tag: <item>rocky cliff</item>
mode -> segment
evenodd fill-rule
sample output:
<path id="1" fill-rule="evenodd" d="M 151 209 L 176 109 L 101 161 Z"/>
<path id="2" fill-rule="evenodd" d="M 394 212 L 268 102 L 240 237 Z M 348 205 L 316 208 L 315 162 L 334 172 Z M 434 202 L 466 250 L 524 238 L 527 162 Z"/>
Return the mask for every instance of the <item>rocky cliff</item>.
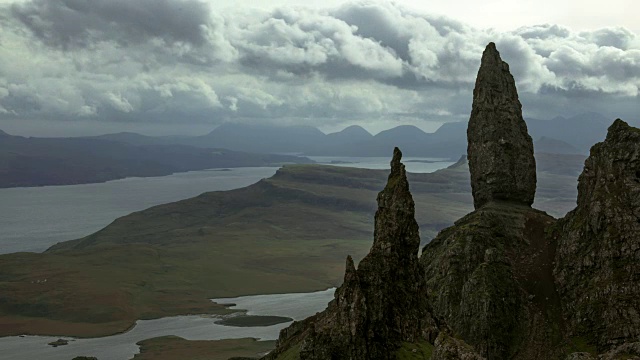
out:
<path id="1" fill-rule="evenodd" d="M 624 121 L 618 119 L 610 127 L 605 141 L 592 147 L 583 172 L 579 178 L 577 207 L 563 218 L 555 228 L 554 235 L 559 243 L 554 272 L 559 293 L 562 298 L 562 307 L 571 335 L 579 337 L 592 344 L 600 351 L 607 351 L 622 344 L 640 341 L 640 130 L 629 126 Z"/>
<path id="2" fill-rule="evenodd" d="M 632 358 L 637 352 L 640 329 L 640 220 L 640 132 L 618 119 L 611 127 L 606 141 L 593 147 L 578 185 L 578 207 L 559 222 L 546 214 L 530 207 L 535 193 L 535 176 L 531 142 L 522 118 L 513 80 L 493 44 L 489 44 L 484 52 L 474 92 L 474 103 L 468 130 L 470 175 L 476 210 L 441 232 L 424 249 L 420 260 L 425 269 L 429 301 L 434 315 L 447 323 L 460 337 L 488 359 L 555 359 L 589 357 L 613 358 L 625 353 Z"/>
<path id="3" fill-rule="evenodd" d="M 640 359 L 640 131 L 619 120 L 612 125 L 605 141 L 594 146 L 579 179 L 577 208 L 558 221 L 544 212 L 531 208 L 536 190 L 535 164 L 532 143 L 522 116 L 514 81 L 492 42 L 484 52 L 474 92 L 473 108 L 468 131 L 469 167 L 475 210 L 438 234 L 417 257 L 419 242 L 418 227 L 414 219 L 414 206 L 399 150 L 395 150 L 387 185 L 379 195 L 373 247 L 357 268 L 348 257 L 344 282 L 325 311 L 283 330 L 275 350 L 268 359 L 544 359 Z"/>
<path id="4" fill-rule="evenodd" d="M 523 119 L 514 81 L 507 64 L 501 60 L 494 44 L 489 44 L 484 52 L 474 92 L 473 109 L 468 127 L 469 161 L 475 211 L 456 222 L 454 226 L 444 230 L 422 250 L 421 262 L 425 269 L 429 300 L 435 315 L 446 321 L 453 331 L 488 359 L 531 358 L 551 358 L 557 355 L 557 346 L 563 340 L 559 329 L 551 325 L 559 320 L 559 301 L 554 287 L 553 272 L 555 245 L 545 234 L 545 229 L 556 221 L 550 215 L 530 208 L 534 198 L 536 181 L 532 142 Z M 556 346 L 536 346 L 544 343 Z"/>
<path id="5" fill-rule="evenodd" d="M 375 215 L 374 243 L 371 249 L 356 268 L 351 256 L 347 258 L 344 281 L 325 311 L 282 330 L 276 349 L 266 359 L 396 359 L 404 350 L 411 359 L 428 353 L 429 358 L 438 359 L 458 358 L 481 359 L 466 344 L 451 337 L 446 326 L 432 316 L 427 299 L 426 283 L 418 257 L 420 240 L 418 225 L 415 220 L 414 205 L 401 156 L 400 150 L 396 148 L 391 163 L 391 171 L 386 186 L 377 196 L 378 209 Z"/>

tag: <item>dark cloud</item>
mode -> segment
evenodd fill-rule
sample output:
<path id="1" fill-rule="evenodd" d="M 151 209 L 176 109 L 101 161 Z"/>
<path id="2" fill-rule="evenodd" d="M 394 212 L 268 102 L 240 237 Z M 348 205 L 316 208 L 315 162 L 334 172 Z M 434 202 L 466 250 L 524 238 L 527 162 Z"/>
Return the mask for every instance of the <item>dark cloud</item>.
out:
<path id="1" fill-rule="evenodd" d="M 411 59 L 409 52 L 409 42 L 411 34 L 406 33 L 404 28 L 397 26 L 398 20 L 403 18 L 404 15 L 400 9 L 396 8 L 390 8 L 381 3 L 370 3 L 359 6 L 344 6 L 335 12 L 334 16 L 338 19 L 342 20 L 346 23 L 357 27 L 355 34 L 364 38 L 367 38 L 379 43 L 384 47 L 393 49 L 395 55 L 408 63 Z"/>
<path id="2" fill-rule="evenodd" d="M 233 117 L 290 123 L 295 119 L 306 124 L 380 121 L 405 122 L 461 120 L 468 117 L 473 86 L 482 51 L 489 41 L 495 41 L 504 59 L 509 62 L 527 111 L 540 118 L 573 113 L 572 106 L 628 118 L 638 111 L 640 87 L 640 42 L 635 34 L 619 27 L 579 33 L 557 25 L 528 26 L 509 33 L 475 29 L 454 20 L 417 13 L 388 2 L 356 2 L 331 10 L 282 8 L 271 11 L 241 11 L 213 14 L 205 2 L 192 0 L 33 0 L 0 9 L 0 117 L 171 123 L 220 122 Z"/>
<path id="3" fill-rule="evenodd" d="M 62 47 L 89 46 L 95 41 L 110 40 L 121 42 L 138 42 L 150 37 L 157 37 L 169 42 L 182 41 L 200 45 L 206 41 L 202 28 L 210 22 L 210 10 L 204 2 L 193 0 L 31 0 L 33 1 L 12 5 L 12 13 L 39 38 L 49 44 Z"/>

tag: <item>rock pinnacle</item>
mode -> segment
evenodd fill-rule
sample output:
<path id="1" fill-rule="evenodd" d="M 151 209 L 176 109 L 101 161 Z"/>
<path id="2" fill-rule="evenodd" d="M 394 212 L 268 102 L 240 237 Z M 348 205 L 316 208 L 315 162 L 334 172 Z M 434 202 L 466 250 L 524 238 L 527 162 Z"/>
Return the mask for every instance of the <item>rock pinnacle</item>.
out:
<path id="1" fill-rule="evenodd" d="M 509 73 L 509 65 L 501 59 L 494 43 L 489 43 L 483 54 L 475 85 L 472 110 L 467 131 L 469 164 L 471 175 L 471 184 L 476 210 L 492 200 L 499 200 L 531 205 L 534 200 L 536 185 L 536 170 L 532 140 L 528 133 L 526 124 L 522 116 L 521 104 L 519 100 L 513 76 Z"/>
<path id="2" fill-rule="evenodd" d="M 370 252 L 361 260 L 357 269 L 351 256 L 347 257 L 344 283 L 335 292 L 334 300 L 330 302 L 326 310 L 300 323 L 296 323 L 281 333 L 277 348 L 267 359 L 276 359 L 278 355 L 299 344 L 299 357 L 303 360 L 336 360 L 395 359 L 397 351 L 403 342 L 435 341 L 439 331 L 437 324 L 429 311 L 426 283 L 418 256 L 420 239 L 419 228 L 414 216 L 414 203 L 409 187 L 404 166 L 401 162 L 402 152 L 395 147 L 391 166 L 391 170 L 386 186 L 378 195 L 378 209 L 375 216 L 374 242 Z"/>

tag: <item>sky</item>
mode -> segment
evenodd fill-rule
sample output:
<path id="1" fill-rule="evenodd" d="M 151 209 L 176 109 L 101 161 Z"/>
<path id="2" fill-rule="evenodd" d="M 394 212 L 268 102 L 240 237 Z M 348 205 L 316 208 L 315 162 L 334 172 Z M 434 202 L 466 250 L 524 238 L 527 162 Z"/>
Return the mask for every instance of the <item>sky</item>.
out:
<path id="1" fill-rule="evenodd" d="M 618 117 L 631 121 L 640 121 L 640 22 L 636 21 L 640 6 L 629 0 L 594 1 L 590 0 L 448 1 L 345 1 L 235 0 L 231 9 L 228 1 L 177 0 L 0 0 L 0 129 L 18 135 L 45 136 L 74 136 L 134 130 L 149 135 L 204 134 L 223 122 L 239 122 L 315 126 L 328 133 L 357 123 L 373 133 L 399 125 L 411 124 L 432 132 L 444 122 L 469 120 L 473 87 L 482 51 L 488 42 L 494 41 L 515 77 L 526 118 L 548 119 L 596 111 L 613 120 Z"/>

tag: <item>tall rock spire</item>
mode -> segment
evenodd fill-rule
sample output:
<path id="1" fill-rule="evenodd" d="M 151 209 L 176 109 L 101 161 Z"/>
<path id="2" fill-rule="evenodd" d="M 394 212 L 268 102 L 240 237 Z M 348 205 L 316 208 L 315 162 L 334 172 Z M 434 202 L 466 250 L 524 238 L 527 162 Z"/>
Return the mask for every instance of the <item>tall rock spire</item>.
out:
<path id="1" fill-rule="evenodd" d="M 493 42 L 489 43 L 483 54 L 475 85 L 472 111 L 467 131 L 468 143 L 468 153 L 474 204 L 476 210 L 492 200 L 501 200 L 531 205 L 534 200 L 536 185 L 536 168 L 533 153 L 533 144 L 522 115 L 521 104 L 518 97 L 514 79 L 510 73 L 508 64 L 502 60 Z"/>
<path id="2" fill-rule="evenodd" d="M 326 310 L 300 323 L 296 323 L 282 332 L 276 348 L 266 359 L 281 359 L 280 355 L 288 351 L 295 352 L 297 345 L 299 359 L 306 360 L 350 359 L 354 360 L 377 359 L 396 359 L 396 354 L 402 343 L 435 342 L 440 330 L 436 321 L 431 315 L 427 301 L 427 288 L 418 256 L 420 240 L 418 224 L 415 219 L 414 204 L 404 166 L 401 162 L 402 153 L 395 147 L 387 184 L 377 197 L 378 207 L 375 217 L 374 241 L 370 252 L 361 261 L 356 269 L 352 257 L 347 258 L 344 282 L 336 291 L 334 300 L 330 302 Z"/>

